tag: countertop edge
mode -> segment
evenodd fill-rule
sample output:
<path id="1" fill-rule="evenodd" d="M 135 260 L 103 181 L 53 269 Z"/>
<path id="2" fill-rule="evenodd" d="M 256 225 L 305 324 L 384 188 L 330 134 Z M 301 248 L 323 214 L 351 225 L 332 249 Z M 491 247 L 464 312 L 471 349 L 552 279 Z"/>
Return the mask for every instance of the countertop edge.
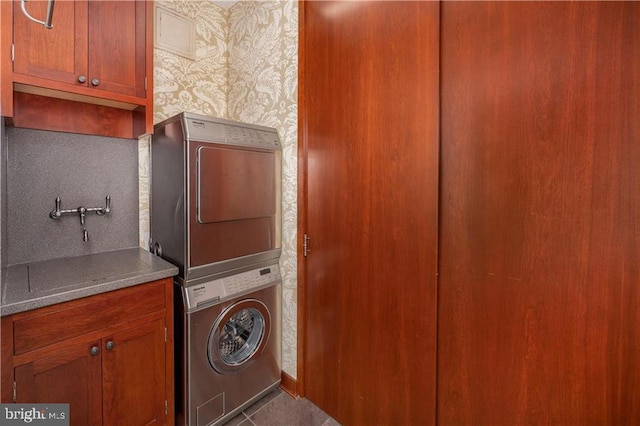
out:
<path id="1" fill-rule="evenodd" d="M 25 292 L 22 288 L 15 290 L 11 286 L 24 286 L 24 283 L 10 283 L 3 279 L 2 289 L 3 293 L 13 291 L 29 297 L 23 297 L 0 306 L 0 316 L 2 317 L 74 300 L 96 295 L 161 279 L 172 277 L 178 274 L 178 268 L 170 263 L 141 249 L 128 249 L 132 256 L 147 257 L 151 264 L 151 271 L 143 271 L 92 285 L 71 289 L 63 289 L 59 292 L 38 296 Z M 4 303 L 6 294 L 1 296 Z"/>

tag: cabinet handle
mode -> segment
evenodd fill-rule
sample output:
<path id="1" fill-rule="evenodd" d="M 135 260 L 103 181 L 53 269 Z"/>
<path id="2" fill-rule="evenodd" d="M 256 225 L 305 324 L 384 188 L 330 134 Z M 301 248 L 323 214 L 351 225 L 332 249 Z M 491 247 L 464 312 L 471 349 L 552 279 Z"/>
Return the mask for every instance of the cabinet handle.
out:
<path id="1" fill-rule="evenodd" d="M 95 78 L 94 77 L 91 81 L 91 84 L 94 86 L 98 86 L 100 83 L 99 79 Z"/>
<path id="2" fill-rule="evenodd" d="M 90 353 L 93 356 L 99 355 L 98 354 L 100 350 L 98 346 L 93 346 L 92 348 L 91 346 Z"/>
<path id="3" fill-rule="evenodd" d="M 28 13 L 26 9 L 25 4 L 27 0 L 21 0 L 21 8 L 23 13 L 26 17 L 32 21 L 42 25 L 48 29 L 52 29 L 52 21 L 54 4 L 54 0 L 49 0 L 47 10 L 47 16 L 45 21 L 41 21 L 35 18 Z"/>
<path id="4" fill-rule="evenodd" d="M 86 81 L 86 77 L 84 75 L 80 75 L 78 78 L 78 82 L 81 83 L 85 83 Z"/>
<path id="5" fill-rule="evenodd" d="M 106 348 L 107 350 L 111 350 L 115 347 L 115 343 L 113 341 L 109 340 L 106 344 Z"/>

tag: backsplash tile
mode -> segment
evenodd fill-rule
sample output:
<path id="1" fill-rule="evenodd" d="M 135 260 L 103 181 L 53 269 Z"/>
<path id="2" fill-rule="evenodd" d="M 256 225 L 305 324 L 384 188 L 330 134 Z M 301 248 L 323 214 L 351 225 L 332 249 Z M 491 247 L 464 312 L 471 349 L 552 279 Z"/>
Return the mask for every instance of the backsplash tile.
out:
<path id="1" fill-rule="evenodd" d="M 6 255 L 8 265 L 40 261 L 55 258 L 82 255 L 138 246 L 138 154 L 136 141 L 132 140 L 15 128 L 7 128 L 8 141 L 7 188 L 7 234 Z M 48 213 L 55 208 L 55 197 L 61 197 L 61 209 L 75 209 L 79 207 L 103 207 L 107 195 L 111 196 L 111 214 L 100 216 L 94 213 L 87 213 L 85 223 L 89 238 L 88 242 L 83 242 L 82 228 L 78 214 L 70 214 L 53 221 Z"/>

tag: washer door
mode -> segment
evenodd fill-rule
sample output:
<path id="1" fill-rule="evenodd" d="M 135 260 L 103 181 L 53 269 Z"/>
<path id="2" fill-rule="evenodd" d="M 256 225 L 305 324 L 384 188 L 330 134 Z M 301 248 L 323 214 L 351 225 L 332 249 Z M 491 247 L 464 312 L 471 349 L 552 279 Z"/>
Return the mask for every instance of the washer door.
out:
<path id="1" fill-rule="evenodd" d="M 209 334 L 207 354 L 209 362 L 213 369 L 222 374 L 240 371 L 250 365 L 253 360 L 262 353 L 268 341 L 271 324 L 270 314 L 266 306 L 261 302 L 255 299 L 243 299 L 226 308 L 217 319 Z"/>

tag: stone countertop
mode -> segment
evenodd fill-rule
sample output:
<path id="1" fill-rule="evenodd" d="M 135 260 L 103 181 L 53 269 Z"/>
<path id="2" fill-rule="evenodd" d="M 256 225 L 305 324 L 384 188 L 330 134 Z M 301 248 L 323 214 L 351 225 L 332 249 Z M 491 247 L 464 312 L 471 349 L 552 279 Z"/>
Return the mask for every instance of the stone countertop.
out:
<path id="1" fill-rule="evenodd" d="M 2 289 L 0 311 L 0 316 L 4 316 L 111 291 L 177 275 L 179 269 L 170 263 L 140 248 L 133 248 L 95 254 L 55 259 L 25 264 L 13 265 L 2 269 Z"/>

